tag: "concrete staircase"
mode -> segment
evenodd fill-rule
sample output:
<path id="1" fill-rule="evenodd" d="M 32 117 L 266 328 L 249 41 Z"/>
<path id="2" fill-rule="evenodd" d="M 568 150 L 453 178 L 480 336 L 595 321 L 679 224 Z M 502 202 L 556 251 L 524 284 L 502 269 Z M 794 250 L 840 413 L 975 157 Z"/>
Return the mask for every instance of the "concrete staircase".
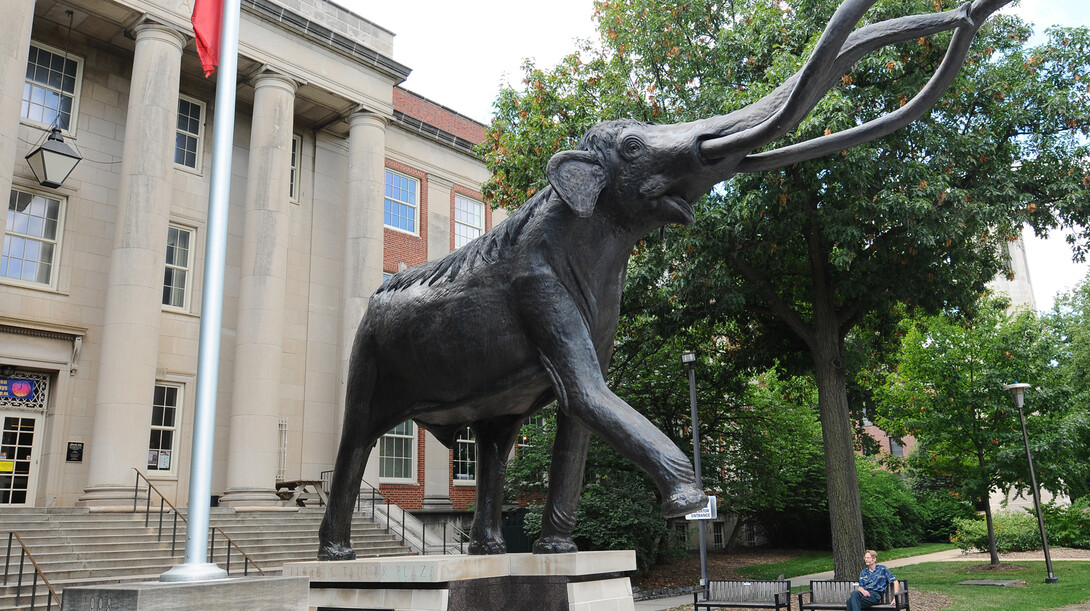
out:
<path id="1" fill-rule="evenodd" d="M 151 514 L 147 527 L 143 514 L 119 513 L 92 513 L 82 508 L 2 508 L 0 512 L 0 538 L 13 531 L 18 533 L 58 595 L 68 586 L 124 582 L 157 581 L 162 573 L 184 560 L 185 526 L 179 518 L 175 550 L 171 553 L 172 514 L 163 514 L 163 533 L 159 534 L 158 514 Z M 322 508 L 301 508 L 296 511 L 244 512 L 212 508 L 209 526 L 218 527 L 267 575 L 279 575 L 284 563 L 315 559 L 317 552 L 317 532 L 323 513 Z M 12 541 L 7 570 L 7 585 L 0 585 L 0 610 L 46 608 L 49 591 L 39 578 L 33 604 L 30 595 L 35 571 L 28 557 L 23 563 L 21 591 L 17 586 L 20 574 L 20 546 L 12 536 Z M 353 544 L 359 557 L 405 555 L 412 552 L 399 544 L 400 539 L 362 514 L 356 514 L 353 523 Z M 219 532 L 214 535 L 214 562 L 227 569 L 227 544 Z M 246 568 L 244 558 L 232 547 L 229 571 L 232 577 L 242 576 Z M 0 554 L 6 551 L 8 542 L 0 540 Z M 254 566 L 249 565 L 249 575 L 260 575 Z"/>

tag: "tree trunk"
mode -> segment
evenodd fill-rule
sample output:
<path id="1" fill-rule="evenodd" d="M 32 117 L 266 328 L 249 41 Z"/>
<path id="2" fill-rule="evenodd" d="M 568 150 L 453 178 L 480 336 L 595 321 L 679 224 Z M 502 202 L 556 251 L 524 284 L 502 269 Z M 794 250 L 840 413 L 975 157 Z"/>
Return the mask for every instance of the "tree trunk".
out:
<path id="1" fill-rule="evenodd" d="M 861 510 L 861 504 L 846 386 L 846 377 L 841 357 L 842 343 L 839 338 L 826 337 L 824 341 L 819 341 L 814 354 L 815 374 L 818 391 L 827 480 L 827 492 L 835 572 L 834 580 L 855 580 L 864 564 L 862 556 L 865 548 Z"/>
<path id="2" fill-rule="evenodd" d="M 989 495 L 985 494 L 983 498 L 984 511 L 985 515 L 988 540 L 988 548 L 990 559 L 990 564 L 995 565 L 999 565 L 999 560 L 996 543 L 993 518 L 990 502 Z"/>

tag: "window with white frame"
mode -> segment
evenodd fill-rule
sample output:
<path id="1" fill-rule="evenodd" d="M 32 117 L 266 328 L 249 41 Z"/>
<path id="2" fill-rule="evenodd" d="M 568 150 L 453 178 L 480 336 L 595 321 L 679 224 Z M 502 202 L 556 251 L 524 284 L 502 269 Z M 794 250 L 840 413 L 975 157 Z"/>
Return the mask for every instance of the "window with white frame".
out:
<path id="1" fill-rule="evenodd" d="M 480 236 L 484 232 L 485 216 L 484 203 L 459 195 L 455 195 L 454 247 L 458 248 Z"/>
<path id="2" fill-rule="evenodd" d="M 291 143 L 289 179 L 289 200 L 293 202 L 298 202 L 299 186 L 298 182 L 299 178 L 299 166 L 301 154 L 301 137 L 297 135 L 293 135 Z"/>
<path id="3" fill-rule="evenodd" d="M 191 277 L 192 258 L 193 230 L 179 225 L 170 224 L 168 228 L 165 272 L 163 290 L 163 305 L 175 308 L 184 309 L 188 308 L 189 294 L 189 281 Z"/>
<path id="4" fill-rule="evenodd" d="M 179 97 L 174 161 L 176 165 L 192 169 L 199 169 L 201 158 L 205 105 L 201 102 L 183 95 Z"/>
<path id="5" fill-rule="evenodd" d="M 475 482 L 476 464 L 476 446 L 474 433 L 471 428 L 467 426 L 457 433 L 455 440 L 453 467 L 453 475 L 455 483 L 462 483 Z"/>
<path id="6" fill-rule="evenodd" d="M 380 450 L 379 475 L 381 479 L 406 481 L 415 480 L 413 466 L 416 443 L 415 427 L 412 421 L 406 421 L 397 426 L 380 439 Z"/>
<path id="7" fill-rule="evenodd" d="M 713 546 L 716 548 L 723 548 L 725 544 L 725 530 L 723 522 L 716 521 L 712 522 L 713 526 Z"/>
<path id="8" fill-rule="evenodd" d="M 13 188 L 10 193 L 2 255 L 0 255 L 0 277 L 23 282 L 52 286 L 55 281 L 55 270 L 59 261 L 60 241 L 63 231 L 64 200 L 59 198 Z"/>
<path id="9" fill-rule="evenodd" d="M 49 126 L 56 126 L 65 131 L 71 131 L 74 126 L 74 119 L 78 114 L 78 101 L 82 70 L 82 60 L 70 55 L 66 59 L 63 51 L 37 43 L 31 43 L 30 47 L 22 100 L 21 116 L 29 121 Z"/>
<path id="10" fill-rule="evenodd" d="M 415 234 L 417 224 L 419 182 L 415 179 L 387 169 L 385 175 L 384 226 L 391 228 Z"/>
<path id="11" fill-rule="evenodd" d="M 177 443 L 179 418 L 181 405 L 181 387 L 174 384 L 156 383 L 152 408 L 152 418 L 147 467 L 148 472 L 156 471 L 161 473 L 173 471 L 176 463 L 175 449 Z"/>

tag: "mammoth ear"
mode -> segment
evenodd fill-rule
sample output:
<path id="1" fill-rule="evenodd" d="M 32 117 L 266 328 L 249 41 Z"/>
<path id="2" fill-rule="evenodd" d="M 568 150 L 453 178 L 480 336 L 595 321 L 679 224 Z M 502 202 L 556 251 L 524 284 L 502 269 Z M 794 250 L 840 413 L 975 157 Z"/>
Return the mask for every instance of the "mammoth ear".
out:
<path id="1" fill-rule="evenodd" d="M 558 152 L 550 160 L 547 166 L 547 178 L 561 198 L 579 217 L 587 217 L 592 214 L 599 195 L 606 186 L 607 178 L 605 169 L 595 154 L 585 151 L 569 151 Z"/>

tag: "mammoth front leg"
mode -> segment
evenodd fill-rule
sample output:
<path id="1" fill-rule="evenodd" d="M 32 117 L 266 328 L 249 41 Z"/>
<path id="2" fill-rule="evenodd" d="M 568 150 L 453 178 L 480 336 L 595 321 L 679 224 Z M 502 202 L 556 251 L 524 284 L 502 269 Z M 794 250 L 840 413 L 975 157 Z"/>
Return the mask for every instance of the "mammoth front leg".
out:
<path id="1" fill-rule="evenodd" d="M 687 514 L 706 505 L 707 497 L 696 481 L 695 473 L 687 456 L 659 429 L 610 390 L 602 374 L 602 366 L 582 315 L 571 299 L 556 284 L 528 282 L 522 289 L 526 317 L 533 323 L 526 326 L 539 350 L 541 362 L 550 377 L 562 411 L 580 421 L 626 458 L 647 472 L 655 482 L 663 498 L 662 513 L 665 517 L 675 517 Z"/>
<path id="2" fill-rule="evenodd" d="M 548 494 L 542 518 L 540 538 L 533 543 L 533 554 L 577 552 L 578 548 L 571 537 L 576 523 L 578 502 L 581 494 L 585 466 L 591 433 L 580 421 L 559 412 L 557 416 L 557 431 L 550 468 Z"/>
<path id="3" fill-rule="evenodd" d="M 476 506 L 470 533 L 470 543 L 467 553 L 476 555 L 501 554 L 506 552 L 506 545 L 502 533 L 503 482 L 509 457 L 517 437 L 522 418 L 506 418 L 475 423 L 473 427 L 476 438 L 477 464 L 477 478 Z"/>

